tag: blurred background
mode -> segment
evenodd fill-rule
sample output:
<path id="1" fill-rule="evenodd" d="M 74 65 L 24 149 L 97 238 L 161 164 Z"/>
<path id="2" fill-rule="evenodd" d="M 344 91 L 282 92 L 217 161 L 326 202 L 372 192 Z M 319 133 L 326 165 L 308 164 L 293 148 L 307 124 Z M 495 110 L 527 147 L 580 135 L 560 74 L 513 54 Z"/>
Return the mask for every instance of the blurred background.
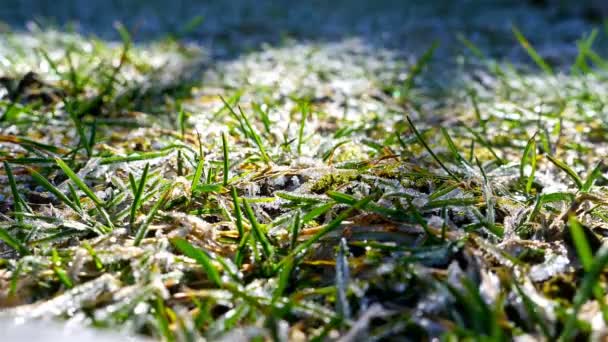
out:
<path id="1" fill-rule="evenodd" d="M 165 37 L 169 35 L 198 42 L 212 48 L 212 52 L 217 56 L 229 55 L 258 48 L 263 43 L 278 44 L 287 39 L 327 41 L 356 37 L 363 39 L 370 45 L 411 53 L 429 45 L 432 40 L 440 40 L 444 56 L 461 47 L 456 40 L 456 33 L 460 33 L 489 50 L 495 56 L 512 58 L 521 51 L 510 51 L 513 41 L 512 26 L 516 26 L 542 51 L 547 52 L 549 59 L 557 58 L 575 48 L 574 43 L 583 33 L 600 24 L 608 12 L 608 2 L 600 0 L 461 0 L 457 1 L 439 0 L 420 1 L 384 0 L 289 1 L 285 0 L 267 1 L 239 0 L 235 1 L 139 0 L 128 1 L 112 0 L 3 0 L 0 15 L 4 30 L 22 30 L 36 26 L 48 29 L 53 27 L 108 39 L 117 39 L 114 22 L 124 23 L 131 31 L 136 40 L 143 41 Z"/>

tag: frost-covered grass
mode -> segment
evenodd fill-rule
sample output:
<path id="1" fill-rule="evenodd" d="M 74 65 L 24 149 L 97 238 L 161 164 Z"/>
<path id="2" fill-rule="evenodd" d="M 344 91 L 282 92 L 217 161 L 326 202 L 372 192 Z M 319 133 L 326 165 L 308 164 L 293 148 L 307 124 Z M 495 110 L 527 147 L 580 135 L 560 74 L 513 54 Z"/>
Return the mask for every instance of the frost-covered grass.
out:
<path id="1" fill-rule="evenodd" d="M 239 336 L 267 339 L 427 339 L 431 337 L 487 339 L 600 337 L 606 333 L 605 276 L 608 251 L 603 245 L 608 220 L 604 155 L 607 149 L 605 101 L 608 61 L 593 49 L 600 31 L 591 31 L 580 40 L 569 65 L 548 60 L 527 41 L 526 30 L 513 30 L 514 49 L 530 57 L 527 64 L 497 61 L 463 35 L 457 69 L 443 70 L 432 41 L 412 59 L 357 39 L 305 43 L 291 40 L 229 59 L 214 60 L 201 47 L 168 39 L 134 45 L 127 31 L 119 26 L 120 44 L 53 31 L 5 34 L 0 41 L 2 80 L 0 111 L 0 199 L 0 317 L 21 321 L 56 318 L 60 320 L 168 340 L 229 339 Z"/>

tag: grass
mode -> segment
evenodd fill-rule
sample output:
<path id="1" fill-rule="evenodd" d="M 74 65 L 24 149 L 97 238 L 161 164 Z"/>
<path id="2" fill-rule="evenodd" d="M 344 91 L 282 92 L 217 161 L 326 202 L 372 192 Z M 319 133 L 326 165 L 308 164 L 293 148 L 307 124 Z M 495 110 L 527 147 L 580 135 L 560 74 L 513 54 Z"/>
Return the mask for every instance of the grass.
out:
<path id="1" fill-rule="evenodd" d="M 512 64 L 495 60 L 463 36 L 463 75 L 449 87 L 437 88 L 432 77 L 441 45 L 435 43 L 412 64 L 388 62 L 341 46 L 292 46 L 268 48 L 229 62 L 218 62 L 198 80 L 190 81 L 201 55 L 172 38 L 149 45 L 134 44 L 125 28 L 119 28 L 123 44 L 115 45 L 75 35 L 62 36 L 50 46 L 44 46 L 45 32 L 31 34 L 40 44 L 2 71 L 19 83 L 25 65 L 45 82 L 11 99 L 0 99 L 1 183 L 0 240 L 0 316 L 82 318 L 82 323 L 106 329 L 122 329 L 167 341 L 226 338 L 237 331 L 253 339 L 333 339 L 339 336 L 376 340 L 388 339 L 507 340 L 525 335 L 539 339 L 593 339 L 602 331 L 586 322 L 604 320 L 607 254 L 602 242 L 608 220 L 604 153 L 608 145 L 604 115 L 607 61 L 594 49 L 602 34 L 595 30 L 581 39 L 572 65 L 554 65 L 516 28 L 513 36 L 534 64 Z M 343 83 L 360 84 L 361 79 L 371 80 L 360 93 Z M 465 76 L 483 71 L 491 82 Z M 265 83 L 272 72 L 281 73 L 275 83 Z M 17 45 L 2 48 L 17 51 L 29 48 Z"/>

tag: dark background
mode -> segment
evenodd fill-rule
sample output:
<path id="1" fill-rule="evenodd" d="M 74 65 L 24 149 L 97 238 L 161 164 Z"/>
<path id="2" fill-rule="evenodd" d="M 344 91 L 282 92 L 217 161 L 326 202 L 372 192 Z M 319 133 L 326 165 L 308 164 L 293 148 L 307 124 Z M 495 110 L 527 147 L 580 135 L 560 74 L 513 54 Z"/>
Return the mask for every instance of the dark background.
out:
<path id="1" fill-rule="evenodd" d="M 422 51 L 435 39 L 441 43 L 440 56 L 448 56 L 462 47 L 455 38 L 457 32 L 463 34 L 495 56 L 512 58 L 518 57 L 521 51 L 512 51 L 513 39 L 511 28 L 515 25 L 550 59 L 569 52 L 582 34 L 601 24 L 608 9 L 608 2 L 597 0 L 567 1 L 563 0 L 463 0 L 457 1 L 435 0 L 420 1 L 374 0 L 296 1 L 262 1 L 244 0 L 236 1 L 136 0 L 132 1 L 114 0 L 3 0 L 0 9 L 0 21 L 6 24 L 3 30 L 20 30 L 32 28 L 32 23 L 46 29 L 74 30 L 86 35 L 93 34 L 104 39 L 112 40 L 117 38 L 114 22 L 124 23 L 132 32 L 135 39 L 141 42 L 161 38 L 170 34 L 211 47 L 215 55 L 236 54 L 259 48 L 261 43 L 279 44 L 286 39 L 328 41 L 357 37 L 374 46 L 388 48 L 412 54 Z M 190 30 L 184 30 L 187 23 L 199 16 L 203 18 L 202 24 Z"/>

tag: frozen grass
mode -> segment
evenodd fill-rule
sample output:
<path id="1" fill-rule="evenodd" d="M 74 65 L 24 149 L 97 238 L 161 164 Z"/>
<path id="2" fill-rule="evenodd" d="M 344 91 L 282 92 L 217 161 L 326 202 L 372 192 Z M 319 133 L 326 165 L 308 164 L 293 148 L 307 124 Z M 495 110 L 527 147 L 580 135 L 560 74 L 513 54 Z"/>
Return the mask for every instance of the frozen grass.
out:
<path id="1" fill-rule="evenodd" d="M 0 316 L 23 319 L 60 318 L 79 324 L 137 333 L 171 341 L 237 337 L 324 340 L 342 337 L 369 340 L 405 337 L 416 340 L 434 337 L 500 340 L 526 335 L 550 340 L 600 336 L 606 332 L 605 274 L 608 252 L 602 245 L 607 229 L 605 165 L 601 161 L 607 149 L 605 101 L 607 61 L 593 50 L 598 31 L 581 38 L 571 70 L 550 64 L 529 42 L 524 31 L 514 30 L 514 36 L 535 66 L 519 67 L 495 61 L 463 36 L 462 69 L 449 83 L 437 80 L 429 70 L 436 49 L 432 44 L 409 64 L 391 52 L 371 47 L 357 40 L 309 44 L 289 42 L 211 65 L 202 50 L 169 39 L 145 45 L 132 44 L 128 33 L 119 26 L 122 43 L 116 44 L 53 32 L 5 35 L 2 41 L 3 97 L 0 107 L 0 158 L 3 162 L 0 237 Z"/>

